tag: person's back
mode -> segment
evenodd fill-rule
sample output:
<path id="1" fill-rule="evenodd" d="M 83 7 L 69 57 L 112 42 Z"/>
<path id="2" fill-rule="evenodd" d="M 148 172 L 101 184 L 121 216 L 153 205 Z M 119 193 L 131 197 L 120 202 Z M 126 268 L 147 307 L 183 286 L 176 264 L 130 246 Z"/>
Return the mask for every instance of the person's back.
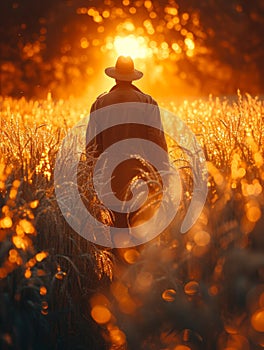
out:
<path id="1" fill-rule="evenodd" d="M 153 175 L 153 168 L 145 160 L 142 156 L 137 158 L 136 154 L 144 154 L 144 140 L 150 141 L 158 145 L 167 153 L 167 147 L 160 118 L 159 108 L 156 102 L 151 96 L 144 93 L 131 83 L 133 80 L 140 79 L 144 74 L 134 69 L 133 61 L 129 58 L 120 56 L 118 59 L 115 67 L 106 68 L 105 73 L 116 80 L 116 85 L 107 93 L 101 94 L 92 105 L 91 110 L 90 119 L 87 130 L 87 149 L 89 153 L 92 144 L 96 148 L 96 152 L 92 154 L 97 158 L 111 146 L 123 140 L 136 139 L 138 140 L 135 148 L 127 156 L 126 161 L 120 162 L 112 174 L 111 187 L 116 197 L 120 200 L 125 201 L 131 198 L 130 186 L 134 179 L 142 179 L 145 181 L 155 178 L 154 183 L 161 178 Z M 114 221 L 113 225 L 117 227 L 127 227 L 127 215 L 114 212 Z M 128 119 L 131 113 L 126 109 L 132 109 L 135 105 L 135 109 L 132 113 L 137 113 L 140 118 L 140 123 L 130 123 Z M 118 113 L 118 124 L 104 130 L 101 124 L 110 125 L 115 116 L 114 113 Z M 118 157 L 118 152 L 104 164 L 107 168 L 114 160 L 113 158 Z M 112 104 L 119 108 L 113 111 Z M 102 128 L 103 132 L 98 132 Z M 154 123 L 155 127 L 151 127 Z"/>
<path id="2" fill-rule="evenodd" d="M 135 102 L 152 104 L 157 105 L 157 103 L 151 96 L 144 93 L 135 86 L 131 82 L 127 81 L 121 81 L 117 80 L 115 86 L 107 93 L 100 95 L 94 103 L 91 108 L 91 112 L 107 106 L 109 105 L 127 102 Z"/>

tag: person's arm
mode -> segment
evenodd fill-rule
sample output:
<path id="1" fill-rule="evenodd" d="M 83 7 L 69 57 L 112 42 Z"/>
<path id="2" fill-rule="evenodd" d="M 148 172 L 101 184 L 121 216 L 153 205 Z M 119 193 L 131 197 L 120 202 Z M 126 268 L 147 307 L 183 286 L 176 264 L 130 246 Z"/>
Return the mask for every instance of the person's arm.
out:
<path id="1" fill-rule="evenodd" d="M 151 132 L 151 138 L 155 140 L 153 141 L 168 153 L 168 149 L 167 145 L 164 131 L 161 119 L 160 112 L 157 102 L 153 99 L 152 98 L 151 105 L 152 103 L 155 107 L 153 109 L 153 113 L 151 117 L 153 118 L 154 124 L 156 128 L 154 129 L 156 130 L 151 129 L 150 134 Z"/>
<path id="2" fill-rule="evenodd" d="M 86 151 L 87 159 L 94 160 L 99 157 L 99 156 L 102 151 L 102 143 L 101 134 L 97 135 L 98 129 L 97 127 L 96 112 L 98 109 L 98 98 L 92 105 L 90 110 L 90 114 L 87 128 L 86 133 Z"/>

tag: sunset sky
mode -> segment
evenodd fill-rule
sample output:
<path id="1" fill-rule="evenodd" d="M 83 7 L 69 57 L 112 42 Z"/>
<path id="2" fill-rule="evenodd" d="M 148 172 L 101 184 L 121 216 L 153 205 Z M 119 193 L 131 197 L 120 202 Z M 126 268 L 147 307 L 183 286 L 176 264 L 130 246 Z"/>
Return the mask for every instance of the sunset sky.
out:
<path id="1" fill-rule="evenodd" d="M 259 0 L 250 3 L 245 0 L 233 0 L 226 2 L 217 0 L 193 2 L 195 1 L 171 0 L 162 2 L 149 0 L 97 1 L 62 0 L 41 2 L 16 0 L 8 0 L 1 4 L 3 17 L 0 25 L 1 43 L 1 93 L 5 95 L 22 96 L 45 96 L 49 90 L 56 96 L 84 95 L 94 95 L 109 88 L 113 82 L 104 76 L 104 68 L 114 64 L 118 55 L 129 55 L 135 59 L 136 67 L 144 72 L 145 78 L 139 82 L 139 86 L 160 97 L 192 95 L 225 94 L 235 94 L 238 88 L 245 92 L 254 93 L 262 93 L 264 89 L 262 76 L 264 55 L 263 44 L 264 10 L 263 2 Z"/>

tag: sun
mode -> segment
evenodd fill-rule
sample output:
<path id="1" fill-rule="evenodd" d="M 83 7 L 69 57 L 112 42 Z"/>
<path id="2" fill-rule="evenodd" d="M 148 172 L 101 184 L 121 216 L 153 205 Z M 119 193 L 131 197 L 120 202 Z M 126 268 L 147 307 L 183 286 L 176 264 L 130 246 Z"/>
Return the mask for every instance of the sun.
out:
<path id="1" fill-rule="evenodd" d="M 131 34 L 132 35 L 124 36 L 116 36 L 115 40 L 114 41 L 114 46 L 115 50 L 120 57 L 120 55 L 129 56 L 133 58 L 133 59 L 138 58 L 145 58 L 149 56 L 151 56 L 152 53 L 150 48 L 148 48 L 146 38 L 142 36 L 136 37 L 135 35 Z"/>

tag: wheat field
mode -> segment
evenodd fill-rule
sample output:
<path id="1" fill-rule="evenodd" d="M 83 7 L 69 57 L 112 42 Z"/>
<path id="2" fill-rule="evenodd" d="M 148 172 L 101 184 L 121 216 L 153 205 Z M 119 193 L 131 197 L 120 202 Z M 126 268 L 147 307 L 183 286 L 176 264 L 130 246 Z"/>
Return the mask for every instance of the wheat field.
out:
<path id="1" fill-rule="evenodd" d="M 0 349 L 68 349 L 191 350 L 195 349 L 240 350 L 262 349 L 264 345 L 264 223 L 263 218 L 264 198 L 263 194 L 264 178 L 264 125 L 263 100 L 249 95 L 243 95 L 239 92 L 233 99 L 211 97 L 190 101 L 186 100 L 178 104 L 160 102 L 161 106 L 171 111 L 184 120 L 196 136 L 204 151 L 208 172 L 208 194 L 205 206 L 195 225 L 185 234 L 180 233 L 180 214 L 157 239 L 137 247 L 117 249 L 104 248 L 88 242 L 82 238 L 68 226 L 59 209 L 54 191 L 54 167 L 57 152 L 68 130 L 89 114 L 89 106 L 81 100 L 54 100 L 50 94 L 43 100 L 0 98 L 0 208 Z M 181 215 L 191 200 L 191 190 L 187 185 L 181 209 Z M 163 120 L 165 129 L 177 132 L 177 127 L 172 120 Z"/>

